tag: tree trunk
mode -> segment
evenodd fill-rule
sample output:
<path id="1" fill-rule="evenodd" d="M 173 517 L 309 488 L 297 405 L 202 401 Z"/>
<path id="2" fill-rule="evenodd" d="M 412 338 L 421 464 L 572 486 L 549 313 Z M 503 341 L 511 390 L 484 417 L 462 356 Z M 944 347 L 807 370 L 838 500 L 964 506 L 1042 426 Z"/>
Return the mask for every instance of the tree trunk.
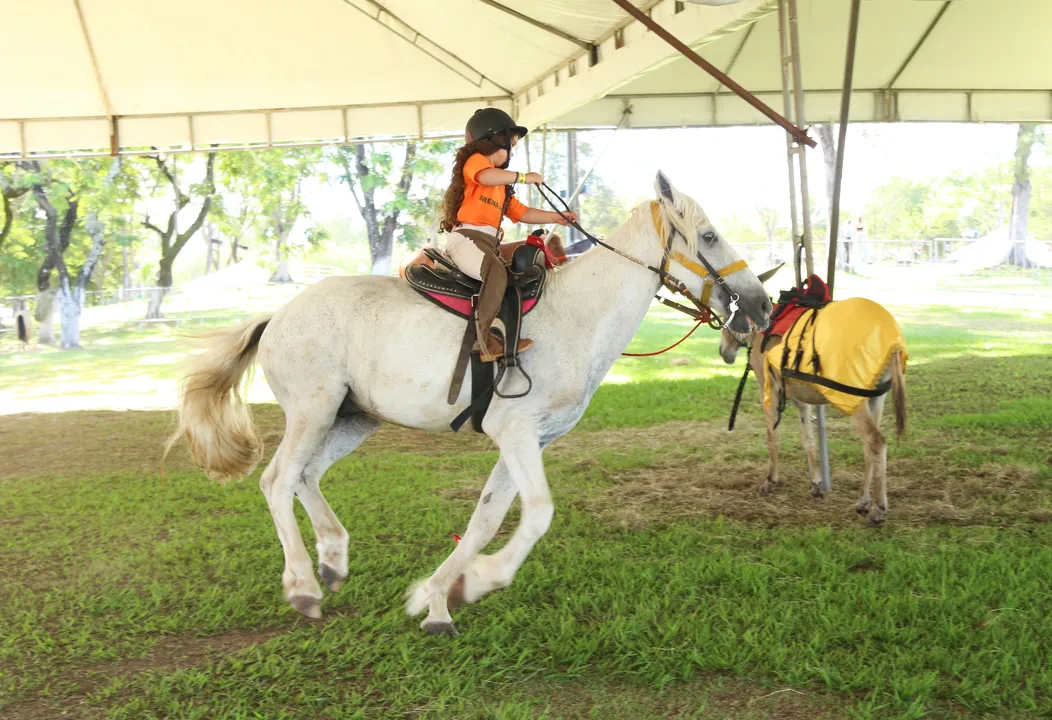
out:
<path id="1" fill-rule="evenodd" d="M 392 254 L 392 250 L 389 245 L 386 251 L 386 255 L 382 254 L 382 250 L 372 253 L 371 275 L 391 275 Z"/>
<path id="2" fill-rule="evenodd" d="M 219 251 L 217 247 L 216 229 L 214 224 L 210 223 L 205 223 L 202 228 L 202 236 L 206 244 L 206 259 L 205 276 L 214 270 L 219 270 Z"/>
<path id="3" fill-rule="evenodd" d="M 129 274 L 129 259 L 127 246 L 122 246 L 122 266 L 123 272 L 120 299 L 122 302 L 126 300 L 126 297 L 131 286 L 131 280 Z"/>
<path id="4" fill-rule="evenodd" d="M 1031 190 L 1030 173 L 1028 163 L 1032 148 L 1038 138 L 1036 125 L 1021 124 L 1018 129 L 1014 165 L 1014 178 L 1009 236 L 1011 243 L 1008 258 L 1010 264 L 1021 267 L 1028 267 L 1025 251 Z"/>
<path id="5" fill-rule="evenodd" d="M 280 260 L 278 267 L 272 275 L 269 282 L 274 283 L 293 283 L 287 255 Z"/>
<path id="6" fill-rule="evenodd" d="M 278 263 L 278 266 L 268 282 L 275 283 L 289 283 L 293 282 L 289 265 L 287 242 L 290 229 L 285 227 L 285 223 L 280 218 L 275 218 L 276 228 L 278 235 L 275 247 L 275 259 Z"/>
<path id="7" fill-rule="evenodd" d="M 816 125 L 815 129 L 822 149 L 825 181 L 827 208 L 827 229 L 832 227 L 832 212 L 835 180 L 836 156 L 836 143 L 834 133 L 834 124 L 830 122 Z M 837 267 L 841 270 L 850 270 L 850 240 L 844 237 L 843 233 L 839 233 L 837 253 Z M 827 233 L 827 243 L 829 238 Z"/>
<path id="8" fill-rule="evenodd" d="M 85 291 L 77 286 L 70 287 L 67 277 L 62 283 L 56 295 L 59 304 L 61 323 L 61 348 L 66 349 L 75 349 L 80 348 L 79 332 L 80 328 L 79 324 L 85 296 Z"/>
<path id="9" fill-rule="evenodd" d="M 150 296 L 146 319 L 160 319 L 164 317 L 161 311 L 161 306 L 163 299 L 170 291 L 172 283 L 172 258 L 166 258 L 162 257 L 159 268 L 157 286 L 150 291 Z"/>
<path id="10" fill-rule="evenodd" d="M 55 344 L 54 325 L 53 326 L 55 292 L 49 288 L 38 292 L 34 317 L 39 326 L 38 343 L 43 344 Z"/>

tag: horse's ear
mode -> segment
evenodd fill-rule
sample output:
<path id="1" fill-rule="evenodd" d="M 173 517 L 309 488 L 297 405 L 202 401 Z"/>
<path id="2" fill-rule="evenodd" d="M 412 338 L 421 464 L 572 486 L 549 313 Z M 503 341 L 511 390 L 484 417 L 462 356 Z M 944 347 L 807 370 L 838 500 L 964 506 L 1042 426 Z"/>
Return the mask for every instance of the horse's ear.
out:
<path id="1" fill-rule="evenodd" d="M 659 170 L 656 175 L 655 186 L 659 196 L 670 202 L 674 202 L 674 190 L 670 182 L 663 172 Z"/>
<path id="2" fill-rule="evenodd" d="M 762 273 L 758 277 L 759 281 L 763 284 L 772 277 L 783 267 L 785 263 L 784 262 Z"/>

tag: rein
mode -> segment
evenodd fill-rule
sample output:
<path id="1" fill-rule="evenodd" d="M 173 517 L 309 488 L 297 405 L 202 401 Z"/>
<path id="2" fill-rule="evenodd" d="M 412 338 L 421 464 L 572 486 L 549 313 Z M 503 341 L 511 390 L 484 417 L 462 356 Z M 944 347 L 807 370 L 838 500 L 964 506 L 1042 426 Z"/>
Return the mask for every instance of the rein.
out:
<path id="1" fill-rule="evenodd" d="M 571 221 L 566 213 L 571 212 L 568 203 L 545 182 L 538 185 L 538 192 L 548 205 L 572 227 L 580 232 L 590 241 L 658 275 L 665 288 L 688 299 L 695 307 L 691 308 L 659 295 L 654 296 L 657 301 L 691 317 L 696 323 L 683 338 L 663 350 L 649 353 L 622 353 L 623 356 L 644 357 L 659 355 L 674 348 L 687 339 L 703 324 L 717 330 L 721 329 L 725 323 L 712 310 L 709 304 L 713 287 L 718 285 L 724 289 L 730 299 L 731 318 L 738 309 L 738 295 L 730 291 L 724 278 L 746 268 L 746 262 L 742 259 L 717 271 L 699 251 L 700 265 L 681 253 L 672 249 L 672 242 L 676 232 L 683 233 L 673 225 L 666 237 L 661 221 L 658 202 L 651 202 L 651 211 L 655 228 L 663 243 L 663 256 L 661 268 L 656 268 L 612 246 L 588 232 L 577 221 Z M 670 274 L 667 269 L 673 259 L 704 280 L 704 284 L 701 298 L 694 296 L 686 287 L 684 283 Z M 558 207 L 551 197 L 557 198 L 562 207 Z"/>

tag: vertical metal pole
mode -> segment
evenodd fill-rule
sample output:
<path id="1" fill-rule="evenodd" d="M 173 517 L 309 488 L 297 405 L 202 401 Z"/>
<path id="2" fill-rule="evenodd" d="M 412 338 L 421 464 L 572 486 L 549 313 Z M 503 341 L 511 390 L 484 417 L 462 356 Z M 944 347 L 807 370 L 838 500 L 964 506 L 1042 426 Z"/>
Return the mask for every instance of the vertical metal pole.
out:
<path id="1" fill-rule="evenodd" d="M 814 264 L 806 147 L 787 135 L 787 155 L 794 243 L 794 264 L 797 286 L 802 282 L 800 267 L 796 264 L 797 241 L 802 246 L 807 275 L 814 273 Z M 803 127 L 805 120 L 802 75 L 800 63 L 797 0 L 779 0 L 779 32 L 782 72 L 783 96 L 787 117 L 798 126 Z M 817 405 L 816 414 L 822 491 L 827 493 L 831 488 L 825 408 Z M 795 182 L 799 172 L 799 195 Z M 790 85 L 792 85 L 792 105 L 790 101 Z M 797 213 L 798 201 L 801 218 Z M 789 64 L 792 68 L 790 79 Z"/>
<path id="2" fill-rule="evenodd" d="M 789 186 L 793 261 L 796 285 L 800 285 L 802 278 L 796 261 L 798 245 L 803 244 L 798 213 L 798 199 L 796 185 L 796 173 L 795 166 L 796 144 L 792 136 L 787 133 L 785 137 L 786 145 L 788 178 Z M 778 1 L 780 56 L 784 111 L 786 118 L 795 123 L 799 123 L 799 118 L 793 118 L 790 87 L 789 66 L 794 61 L 787 46 L 785 0 Z"/>
<path id="3" fill-rule="evenodd" d="M 800 178 L 800 192 L 804 250 L 808 275 L 814 272 L 809 194 L 806 155 L 806 145 L 798 144 L 798 159 Z M 797 0 L 789 0 L 789 26 L 792 61 L 796 123 L 802 126 L 805 122 L 804 101 L 802 85 L 799 48 L 799 38 L 797 18 Z"/>
<path id="4" fill-rule="evenodd" d="M 829 250 L 826 280 L 831 296 L 834 290 L 840 202 L 846 136 L 849 117 L 851 96 L 853 84 L 853 74 L 860 6 L 861 0 L 852 0 L 841 102 L 839 134 L 837 148 L 832 205 L 830 216 Z"/>
<path id="5" fill-rule="evenodd" d="M 572 130 L 567 132 L 567 166 L 568 180 L 567 189 L 567 200 L 571 210 L 576 211 L 576 199 L 571 197 L 577 184 L 577 154 L 576 131 Z M 569 240 L 571 245 L 577 241 L 577 234 L 575 229 L 571 227 L 569 233 Z"/>

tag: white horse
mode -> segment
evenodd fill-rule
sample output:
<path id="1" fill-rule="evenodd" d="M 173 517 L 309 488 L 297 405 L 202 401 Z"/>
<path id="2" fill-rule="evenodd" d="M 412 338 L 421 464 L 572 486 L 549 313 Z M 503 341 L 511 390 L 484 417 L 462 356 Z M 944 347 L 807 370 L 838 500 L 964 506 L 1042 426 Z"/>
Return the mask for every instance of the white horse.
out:
<path id="1" fill-rule="evenodd" d="M 321 589 L 295 519 L 293 501 L 297 496 L 307 512 L 316 536 L 320 576 L 334 592 L 348 576 L 348 534 L 321 494 L 319 482 L 325 470 L 376 432 L 382 421 L 426 431 L 449 431 L 451 420 L 470 402 L 470 376 L 455 406 L 448 405 L 446 397 L 466 321 L 438 308 L 396 277 L 354 276 L 329 278 L 306 289 L 271 317 L 255 318 L 237 329 L 221 332 L 184 379 L 180 395 L 179 426 L 168 447 L 185 435 L 194 461 L 215 477 L 230 478 L 251 473 L 263 453 L 248 407 L 238 397 L 238 385 L 257 353 L 268 383 L 286 416 L 285 436 L 259 480 L 286 556 L 283 583 L 286 600 L 298 611 L 312 618 L 320 617 Z M 531 393 L 519 399 L 493 398 L 482 427 L 501 451 L 461 541 L 431 577 L 413 584 L 405 597 L 409 615 L 429 610 L 421 626 L 431 634 L 456 632 L 448 608 L 509 585 L 533 546 L 548 530 L 554 510 L 542 460 L 543 448 L 575 427 L 604 376 L 636 333 L 661 283 L 656 272 L 598 246 L 551 276 L 538 307 L 524 319 L 524 331 L 535 343 L 521 358 L 534 379 Z M 709 306 L 738 332 L 768 325 L 772 306 L 762 284 L 712 226 L 698 203 L 675 190 L 660 171 L 655 181 L 660 203 L 642 203 L 608 241 L 609 245 L 652 268 L 661 266 L 667 241 L 673 258 L 668 270 L 698 297 L 706 281 L 696 270 L 742 268 L 713 289 Z M 511 540 L 495 555 L 478 554 L 496 534 L 517 492 L 521 497 L 521 521 Z M 511 372 L 500 389 L 508 394 L 526 389 L 522 376 Z M 732 313 L 735 294 L 740 310 Z"/>

